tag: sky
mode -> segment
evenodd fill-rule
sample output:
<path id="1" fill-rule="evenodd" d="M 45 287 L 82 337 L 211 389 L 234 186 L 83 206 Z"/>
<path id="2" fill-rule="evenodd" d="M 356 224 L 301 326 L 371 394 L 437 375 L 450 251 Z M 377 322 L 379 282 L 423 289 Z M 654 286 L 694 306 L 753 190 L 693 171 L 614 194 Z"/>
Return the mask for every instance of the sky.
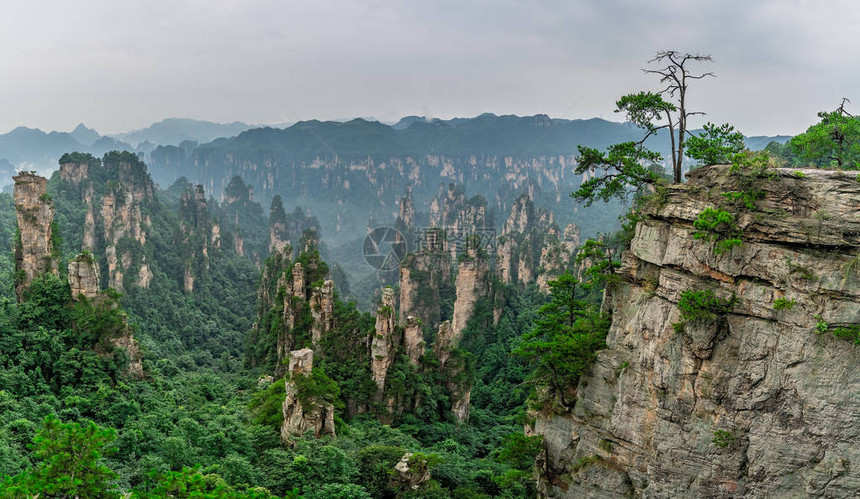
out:
<path id="1" fill-rule="evenodd" d="M 254 124 L 367 117 L 389 122 L 411 114 L 437 118 L 470 117 L 486 112 L 574 119 L 598 117 L 621 122 L 624 116 L 613 113 L 615 101 L 623 94 L 660 88 L 656 78 L 641 71 L 657 51 L 666 49 L 711 55 L 714 61 L 694 68 L 716 73 L 716 78 L 694 82 L 688 92 L 689 108 L 707 112 L 706 121 L 731 123 L 747 135 L 798 134 L 817 121 L 816 112 L 835 109 L 844 96 L 857 102 L 847 109 L 860 115 L 860 8 L 855 1 L 661 0 L 544 1 L 284 0 L 118 0 L 35 1 L 2 0 L 0 14 L 0 134 L 19 126 L 70 132 L 80 121 L 104 134 L 138 129 L 170 116 L 222 122 L 241 121 Z"/>

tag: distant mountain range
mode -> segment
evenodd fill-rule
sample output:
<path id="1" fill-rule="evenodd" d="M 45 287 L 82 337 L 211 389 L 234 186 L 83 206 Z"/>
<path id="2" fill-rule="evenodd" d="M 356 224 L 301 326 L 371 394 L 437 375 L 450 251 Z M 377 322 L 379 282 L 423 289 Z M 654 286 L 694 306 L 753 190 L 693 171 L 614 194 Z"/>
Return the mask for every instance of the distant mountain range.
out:
<path id="1" fill-rule="evenodd" d="M 153 124 L 146 128 L 118 134 L 103 135 L 81 123 L 72 132 L 45 132 L 41 130 L 24 127 L 19 127 L 5 134 L 0 134 L 0 185 L 9 183 L 15 170 L 37 170 L 44 175 L 57 168 L 57 161 L 64 153 L 75 151 L 86 152 L 99 156 L 111 150 L 128 150 L 133 152 L 146 154 L 156 147 L 164 145 L 178 145 L 184 142 L 203 143 L 210 142 L 218 138 L 235 136 L 254 126 L 238 122 L 223 124 L 183 118 L 169 118 Z"/>
<path id="2" fill-rule="evenodd" d="M 209 142 L 218 138 L 227 137 L 234 137 L 254 126 L 239 122 L 235 122 L 223 124 L 191 119 L 179 118 L 169 118 L 153 124 L 146 128 L 118 134 L 110 135 L 115 139 L 130 143 L 136 147 L 146 142 L 156 145 L 178 145 L 186 140 L 200 143 Z"/>
<path id="3" fill-rule="evenodd" d="M 221 123 L 181 118 L 168 118 L 142 129 L 105 136 L 81 123 L 71 132 L 50 131 L 20 127 L 0 136 L 0 185 L 9 183 L 14 170 L 28 169 L 47 173 L 57 168 L 57 160 L 64 153 L 74 151 L 88 152 L 100 156 L 111 150 L 127 150 L 141 154 L 147 159 L 160 146 L 180 146 L 190 150 L 209 142 L 214 149 L 229 144 L 257 147 L 254 142 L 271 139 L 285 128 L 279 137 L 286 140 L 282 148 L 316 154 L 329 154 L 335 151 L 340 154 L 400 154 L 410 151 L 433 151 L 449 153 L 479 152 L 501 154 L 569 153 L 575 143 L 608 144 L 635 135 L 635 131 L 626 125 L 597 119 L 585 120 L 550 119 L 544 115 L 524 118 L 487 113 L 474 118 L 435 119 L 429 120 L 423 116 L 406 116 L 391 126 L 367 119 L 322 122 L 313 120 L 292 125 L 282 124 L 261 128 L 241 122 Z M 789 136 L 759 136 L 747 138 L 750 149 L 761 149 L 772 140 L 784 142 Z M 535 125 L 524 132 L 516 124 L 531 120 Z M 321 139 L 328 137 L 325 145 Z"/>
<path id="4" fill-rule="evenodd" d="M 614 143 L 639 139 L 643 133 L 632 125 L 598 119 L 575 120 L 550 118 L 546 115 L 520 116 L 485 113 L 477 117 L 442 120 L 410 115 L 391 125 L 358 118 L 345 122 L 308 120 L 283 129 L 253 128 L 231 138 L 220 138 L 208 143 L 156 147 L 146 156 L 153 178 L 164 187 L 181 177 L 204 186 L 207 193 L 221 193 L 236 174 L 253 187 L 256 198 L 264 204 L 279 194 L 288 206 L 300 206 L 317 216 L 323 228 L 323 235 L 333 244 L 361 236 L 369 224 L 393 222 L 400 197 L 407 191 L 412 192 L 417 210 L 426 210 L 437 193 L 451 184 L 459 185 L 469 196 L 480 195 L 488 201 L 488 211 L 506 215 L 511 200 L 526 191 L 538 206 L 553 210 L 559 223 L 579 222 L 585 235 L 614 226 L 619 209 L 576 208 L 568 196 L 586 178 L 573 172 L 578 145 L 604 148 Z M 646 145 L 668 157 L 670 153 L 665 135 L 652 137 Z M 769 143 L 769 137 L 756 137 L 751 146 L 759 149 Z"/>

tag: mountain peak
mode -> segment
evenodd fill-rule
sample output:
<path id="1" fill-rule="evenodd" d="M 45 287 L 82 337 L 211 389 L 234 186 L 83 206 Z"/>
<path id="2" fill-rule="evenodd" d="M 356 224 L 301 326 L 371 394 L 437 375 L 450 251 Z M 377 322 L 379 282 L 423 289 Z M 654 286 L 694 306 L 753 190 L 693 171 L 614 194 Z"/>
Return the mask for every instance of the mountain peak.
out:
<path id="1" fill-rule="evenodd" d="M 83 145 L 90 146 L 100 139 L 101 135 L 94 130 L 89 128 L 82 123 L 79 123 L 70 134 L 75 140 Z"/>

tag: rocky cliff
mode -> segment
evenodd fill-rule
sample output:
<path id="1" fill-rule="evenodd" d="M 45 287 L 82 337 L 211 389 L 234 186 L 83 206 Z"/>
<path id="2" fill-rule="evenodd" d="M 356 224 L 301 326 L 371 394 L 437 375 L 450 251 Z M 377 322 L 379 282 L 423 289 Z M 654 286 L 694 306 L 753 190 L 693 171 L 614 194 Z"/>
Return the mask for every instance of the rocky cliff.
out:
<path id="1" fill-rule="evenodd" d="M 313 287 L 311 291 L 310 306 L 312 321 L 311 332 L 312 344 L 316 349 L 324 335 L 332 329 L 334 320 L 333 308 L 334 306 L 334 282 L 328 278 L 319 286 Z"/>
<path id="2" fill-rule="evenodd" d="M 457 337 L 466 326 L 474 311 L 476 303 L 479 299 L 488 297 L 490 293 L 490 263 L 488 257 L 483 253 L 483 249 L 478 247 L 470 247 L 459 262 L 456 280 L 456 297 L 451 325 L 454 333 Z M 455 339 L 454 344 L 459 342 Z"/>
<path id="3" fill-rule="evenodd" d="M 855 175 L 837 171 L 776 169 L 751 175 L 719 166 L 694 170 L 686 184 L 669 186 L 667 195 L 651 204 L 647 218 L 638 224 L 621 270 L 622 279 L 607 288 L 603 309 L 613 316 L 605 350 L 600 352 L 590 374 L 580 380 L 575 408 L 536 414 L 535 431 L 544 436 L 545 450 L 539 458 L 541 496 L 552 497 L 855 497 L 860 487 L 860 371 L 860 345 L 854 344 L 860 330 L 860 276 L 857 263 L 860 240 L 860 184 Z M 725 211 L 724 225 L 703 224 L 708 208 Z M 742 197 L 731 193 L 748 193 L 751 204 L 730 202 Z"/>
<path id="4" fill-rule="evenodd" d="M 289 444 L 294 438 L 299 438 L 309 431 L 313 431 L 315 437 L 319 438 L 324 435 L 335 435 L 334 416 L 334 407 L 330 404 L 315 399 L 302 393 L 298 384 L 298 377 L 309 377 L 312 372 L 314 351 L 308 348 L 289 352 L 289 361 L 287 374 L 288 378 L 285 383 L 286 397 L 282 405 L 284 418 L 281 430 L 281 439 Z"/>
<path id="5" fill-rule="evenodd" d="M 68 280 L 70 287 L 72 297 L 76 298 L 82 295 L 88 299 L 94 299 L 100 293 L 98 266 L 91 254 L 87 253 L 83 253 L 78 255 L 75 259 L 68 264 Z"/>
<path id="6" fill-rule="evenodd" d="M 270 230 L 269 237 L 269 253 L 281 252 L 286 247 L 291 245 L 291 238 L 289 225 L 282 201 L 281 196 L 275 195 L 270 208 L 269 225 Z"/>
<path id="7" fill-rule="evenodd" d="M 442 319 L 442 294 L 453 291 L 452 266 L 451 256 L 446 249 L 442 229 L 427 230 L 422 243 L 422 248 L 412 253 L 408 253 L 400 262 L 400 322 L 404 322 L 410 315 L 419 318 L 423 324 L 432 329 L 437 328 Z"/>
<path id="8" fill-rule="evenodd" d="M 58 263 L 60 255 L 58 236 L 55 232 L 53 199 L 47 194 L 47 179 L 28 172 L 23 172 L 15 177 L 14 195 L 19 235 L 15 248 L 16 266 L 16 292 L 19 302 L 23 299 L 24 293 L 36 277 L 47 274 L 58 275 Z M 118 304 L 114 297 L 100 293 L 98 268 L 93 257 L 88 251 L 80 254 L 68 264 L 67 277 L 73 300 L 85 299 L 92 307 L 117 308 Z M 130 362 L 124 372 L 140 379 L 143 375 L 142 356 L 124 312 L 117 326 L 107 328 L 93 349 L 102 356 L 112 357 L 116 348 L 124 349 Z"/>
<path id="9" fill-rule="evenodd" d="M 53 201 L 47 193 L 47 179 L 28 172 L 22 172 L 14 177 L 15 184 L 13 193 L 16 210 L 18 233 L 15 243 L 15 289 L 19 302 L 22 298 L 24 291 L 29 287 L 35 277 L 47 273 L 58 274 L 56 241 L 54 237 L 54 210 Z"/>

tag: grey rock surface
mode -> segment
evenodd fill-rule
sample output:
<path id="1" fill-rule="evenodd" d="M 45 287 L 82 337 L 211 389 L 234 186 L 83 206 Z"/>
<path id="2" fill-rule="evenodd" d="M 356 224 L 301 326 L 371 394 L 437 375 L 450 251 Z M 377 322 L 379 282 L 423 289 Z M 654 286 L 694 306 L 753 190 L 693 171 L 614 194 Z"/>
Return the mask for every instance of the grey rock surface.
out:
<path id="1" fill-rule="evenodd" d="M 639 224 L 621 270 L 624 279 L 608 288 L 603 308 L 613 315 L 606 350 L 600 352 L 591 372 L 580 381 L 576 406 L 562 413 L 538 414 L 533 431 L 544 436 L 546 451 L 539 458 L 541 497 L 858 497 L 860 491 L 860 346 L 831 334 L 836 327 L 860 323 L 860 268 L 856 268 L 860 237 L 860 183 L 854 174 L 820 170 L 775 170 L 774 178 L 756 181 L 765 194 L 755 210 L 735 209 L 744 244 L 717 256 L 712 242 L 694 237 L 693 221 L 707 206 L 721 206 L 721 193 L 739 188 L 727 166 L 698 169 L 685 184 L 670 186 L 666 203 L 652 207 L 648 218 Z M 682 291 L 711 289 L 719 297 L 737 296 L 730 314 L 709 323 L 688 323 L 682 328 L 673 325 L 682 321 L 677 304 Z M 777 311 L 773 304 L 778 299 L 794 300 L 794 306 Z M 829 328 L 823 335 L 816 331 L 821 323 Z"/>

